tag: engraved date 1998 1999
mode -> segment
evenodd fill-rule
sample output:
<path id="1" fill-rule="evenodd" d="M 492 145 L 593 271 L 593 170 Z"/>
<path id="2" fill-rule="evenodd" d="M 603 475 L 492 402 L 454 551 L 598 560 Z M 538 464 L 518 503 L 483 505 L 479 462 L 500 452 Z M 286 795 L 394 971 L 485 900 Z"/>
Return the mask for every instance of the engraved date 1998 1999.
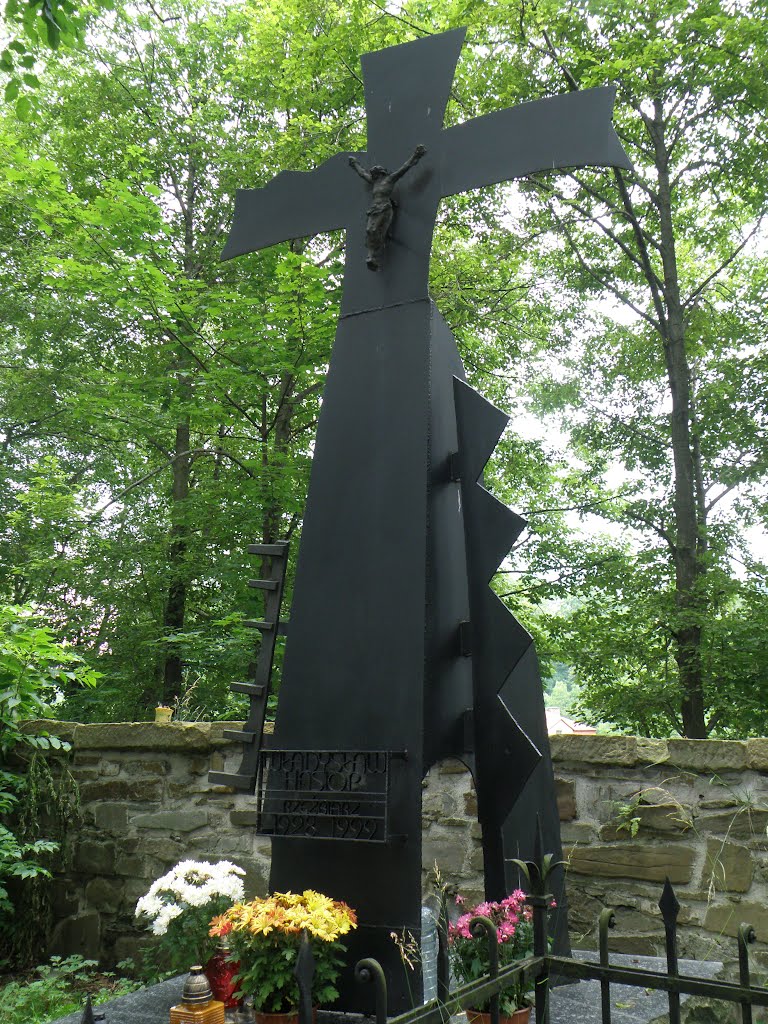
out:
<path id="1" fill-rule="evenodd" d="M 382 829 L 384 823 L 381 819 L 349 816 L 327 817 L 308 814 L 275 814 L 265 816 L 261 829 L 262 833 L 280 836 L 301 836 L 311 838 L 328 838 L 370 840 L 383 840 Z"/>

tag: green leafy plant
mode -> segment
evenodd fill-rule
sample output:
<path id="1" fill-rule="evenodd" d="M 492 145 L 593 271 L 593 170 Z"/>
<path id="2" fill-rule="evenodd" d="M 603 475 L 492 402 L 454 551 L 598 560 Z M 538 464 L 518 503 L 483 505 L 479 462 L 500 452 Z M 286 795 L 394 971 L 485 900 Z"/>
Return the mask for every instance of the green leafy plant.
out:
<path id="1" fill-rule="evenodd" d="M 626 831 L 633 839 L 638 833 L 642 819 L 637 812 L 641 802 L 639 793 L 627 802 L 617 803 L 614 821 L 617 832 Z"/>
<path id="2" fill-rule="evenodd" d="M 177 970 L 188 970 L 192 964 L 205 964 L 215 952 L 216 942 L 209 934 L 211 921 L 243 897 L 243 869 L 228 861 L 214 862 L 185 860 L 154 881 L 147 893 L 137 902 L 136 915 L 147 919 L 153 935 L 160 937 L 160 945 L 169 957 L 170 965 Z"/>
<path id="3" fill-rule="evenodd" d="M 62 832 L 73 817 L 77 802 L 71 777 L 66 771 L 60 779 L 55 779 L 42 756 L 43 752 L 67 750 L 69 745 L 56 736 L 25 731 L 25 722 L 50 713 L 50 705 L 65 688 L 73 685 L 95 686 L 97 676 L 72 649 L 56 640 L 49 629 L 38 624 L 34 610 L 28 608 L 6 605 L 0 607 L 0 920 L 14 911 L 9 885 L 20 882 L 31 883 L 50 876 L 45 857 L 60 849 L 60 840 L 40 836 L 41 816 L 45 813 L 58 819 L 58 833 Z M 34 927 L 44 920 L 38 892 L 34 914 L 26 915 Z M 14 929 L 14 941 L 29 935 L 29 928 Z M 32 952 L 28 944 L 20 957 L 18 946 L 14 959 L 26 960 Z"/>
<path id="4" fill-rule="evenodd" d="M 253 996 L 255 1009 L 269 1013 L 291 1012 L 297 1008 L 299 1000 L 298 984 L 294 973 L 304 931 L 310 937 L 314 962 L 312 989 L 313 1005 L 320 1006 L 333 1002 L 339 995 L 335 983 L 344 962 L 345 947 L 338 939 L 357 926 L 356 914 L 347 905 L 311 890 L 306 890 L 301 894 L 283 893 L 235 905 L 212 922 L 210 935 L 227 939 L 232 950 L 232 959 L 239 962 L 238 985 L 244 994 Z"/>
<path id="5" fill-rule="evenodd" d="M 74 955 L 66 958 L 55 956 L 47 963 L 36 967 L 30 975 L 14 978 L 0 987 L 0 1019 L 5 1024 L 45 1024 L 52 1019 L 81 1009 L 86 994 L 90 993 L 94 1002 L 99 1003 L 139 988 L 141 984 L 108 972 L 96 972 L 96 962 Z"/>

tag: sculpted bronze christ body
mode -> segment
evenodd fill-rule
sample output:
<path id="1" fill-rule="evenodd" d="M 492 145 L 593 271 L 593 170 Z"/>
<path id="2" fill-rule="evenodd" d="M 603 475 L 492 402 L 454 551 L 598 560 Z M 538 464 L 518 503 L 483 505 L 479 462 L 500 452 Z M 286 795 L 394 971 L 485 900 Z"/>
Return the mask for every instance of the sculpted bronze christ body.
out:
<path id="1" fill-rule="evenodd" d="M 368 170 L 363 167 L 354 155 L 349 158 L 349 163 L 363 180 L 372 186 L 372 203 L 367 212 L 366 230 L 367 266 L 371 271 L 379 270 L 381 256 L 387 244 L 394 216 L 395 202 L 392 197 L 395 185 L 426 153 L 426 148 L 422 145 L 418 145 L 411 156 L 397 171 L 390 173 L 382 165 L 375 165 Z"/>

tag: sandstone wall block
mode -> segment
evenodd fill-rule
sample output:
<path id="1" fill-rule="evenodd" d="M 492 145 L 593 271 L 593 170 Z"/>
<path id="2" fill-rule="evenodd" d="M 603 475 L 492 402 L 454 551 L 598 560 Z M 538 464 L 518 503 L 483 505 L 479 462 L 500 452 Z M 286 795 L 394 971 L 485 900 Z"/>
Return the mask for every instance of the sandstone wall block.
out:
<path id="1" fill-rule="evenodd" d="M 748 839 L 765 837 L 768 824 L 768 807 L 754 807 L 743 804 L 731 810 L 727 810 L 717 813 L 699 815 L 696 820 L 697 830 L 703 833 L 732 838 Z"/>
<path id="2" fill-rule="evenodd" d="M 128 808 L 122 803 L 103 802 L 96 805 L 92 810 L 92 816 L 97 828 L 106 832 L 117 833 L 124 833 L 127 827 L 128 817 Z"/>
<path id="3" fill-rule="evenodd" d="M 118 765 L 126 774 L 131 776 L 138 775 L 146 775 L 152 777 L 163 777 L 169 774 L 171 767 L 169 760 L 127 760 Z"/>
<path id="4" fill-rule="evenodd" d="M 558 762 L 577 762 L 585 764 L 616 765 L 633 766 L 638 763 L 637 738 L 625 736 L 584 736 L 563 734 L 550 736 L 550 745 L 553 759 Z"/>
<path id="5" fill-rule="evenodd" d="M 77 725 L 74 731 L 74 742 L 79 750 L 113 750 L 146 749 L 201 751 L 209 751 L 212 741 L 212 727 L 210 723 L 178 723 L 160 724 L 139 722 L 135 723 L 91 724 Z"/>
<path id="6" fill-rule="evenodd" d="M 155 859 L 163 864 L 163 874 L 169 868 L 185 858 L 188 852 L 188 844 L 180 839 L 173 839 L 169 836 L 157 837 L 144 833 L 133 841 L 130 847 L 124 846 L 125 852 L 134 852 L 137 848 L 150 857 Z"/>
<path id="7" fill-rule="evenodd" d="M 123 883 L 110 879 L 98 877 L 89 881 L 85 887 L 85 898 L 88 905 L 96 910 L 113 914 L 117 912 L 122 901 L 123 895 Z"/>
<path id="8" fill-rule="evenodd" d="M 571 821 L 577 816 L 576 793 L 574 782 L 561 778 L 555 778 L 556 796 L 560 821 Z"/>
<path id="9" fill-rule="evenodd" d="M 747 758 L 749 767 L 759 772 L 768 773 L 768 738 L 755 738 L 747 741 Z"/>
<path id="10" fill-rule="evenodd" d="M 444 876 L 459 874 L 463 871 L 467 857 L 467 851 L 463 845 L 455 842 L 452 836 L 430 834 L 423 840 L 422 861 L 426 868 L 430 871 L 436 864 Z"/>
<path id="11" fill-rule="evenodd" d="M 687 883 L 691 880 L 696 853 L 692 847 L 677 845 L 653 846 L 648 843 L 635 842 L 624 845 L 602 845 L 593 847 L 579 846 L 565 849 L 564 854 L 568 864 L 567 872 L 604 878 L 628 878 L 663 883 L 668 876 L 673 884 Z"/>
<path id="12" fill-rule="evenodd" d="M 697 770 L 710 773 L 730 769 L 740 770 L 747 767 L 747 744 L 743 741 L 673 739 L 667 741 L 670 762 L 677 767 Z"/>
<path id="13" fill-rule="evenodd" d="M 743 901 L 736 903 L 728 903 L 710 906 L 704 920 L 704 928 L 709 931 L 734 937 L 738 934 L 738 929 L 741 923 L 746 923 L 753 926 L 758 936 L 768 936 L 768 904 Z"/>
<path id="14" fill-rule="evenodd" d="M 151 881 L 164 873 L 164 864 L 159 860 L 138 854 L 130 854 L 124 853 L 117 856 L 115 867 L 115 875 L 136 879 L 144 879 Z"/>
<path id="15" fill-rule="evenodd" d="M 120 909 L 124 921 L 131 925 L 136 921 L 135 915 L 136 905 L 139 900 L 146 894 L 149 888 L 149 884 L 145 880 L 133 879 L 126 879 L 123 890 L 123 896 Z"/>
<path id="16" fill-rule="evenodd" d="M 38 719 L 22 723 L 21 727 L 21 731 L 28 734 L 45 735 L 54 735 L 66 742 L 73 744 L 74 740 L 75 731 L 79 723 L 69 722 L 64 722 L 57 720 Z"/>
<path id="17" fill-rule="evenodd" d="M 229 813 L 229 818 L 231 825 L 235 826 L 256 827 L 258 820 L 258 814 L 256 810 L 234 810 Z"/>
<path id="18" fill-rule="evenodd" d="M 93 875 L 109 875 L 113 872 L 116 858 L 116 848 L 114 843 L 92 840 L 84 840 L 76 844 L 73 861 L 75 870 Z"/>
<path id="19" fill-rule="evenodd" d="M 124 801 L 143 803 L 156 802 L 162 797 L 162 782 L 152 780 L 126 780 L 114 779 L 97 782 L 86 782 L 80 785 L 81 799 L 86 802 L 94 802 L 103 800 L 115 802 Z"/>
<path id="20" fill-rule="evenodd" d="M 208 825 L 209 817 L 208 812 L 203 810 L 186 811 L 182 810 L 168 810 L 148 813 L 134 814 L 131 818 L 131 823 L 135 828 L 148 829 L 167 830 L 172 833 L 188 833 L 204 827 Z"/>
<path id="21" fill-rule="evenodd" d="M 716 891 L 747 892 L 751 887 L 754 869 L 752 855 L 748 847 L 723 840 L 711 838 L 707 839 L 706 858 L 703 873 L 702 884 L 707 887 L 712 886 Z"/>
<path id="22" fill-rule="evenodd" d="M 623 840 L 632 838 L 632 830 L 635 829 L 638 836 L 650 833 L 673 834 L 684 834 L 692 827 L 693 821 L 691 812 L 679 804 L 668 803 L 664 804 L 639 804 L 628 812 L 627 821 L 601 826 L 599 838 L 609 840 Z"/>
<path id="23" fill-rule="evenodd" d="M 572 846 L 577 844 L 592 843 L 596 837 L 596 832 L 594 824 L 583 821 L 562 822 L 561 831 L 562 843 Z"/>
<path id="24" fill-rule="evenodd" d="M 654 739 L 642 737 L 637 737 L 637 751 L 639 761 L 652 765 L 660 765 L 668 762 L 670 757 L 667 741 L 662 739 Z"/>

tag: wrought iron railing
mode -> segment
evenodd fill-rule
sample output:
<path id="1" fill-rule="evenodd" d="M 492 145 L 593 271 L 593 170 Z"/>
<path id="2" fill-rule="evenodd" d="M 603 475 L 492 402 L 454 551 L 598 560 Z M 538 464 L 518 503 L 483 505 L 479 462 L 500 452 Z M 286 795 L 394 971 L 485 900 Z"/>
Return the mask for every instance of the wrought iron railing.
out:
<path id="1" fill-rule="evenodd" d="M 486 917 L 474 917 L 469 926 L 475 937 L 488 943 L 489 974 L 451 991 L 449 984 L 448 928 L 444 902 L 438 921 L 437 998 L 389 1020 L 389 1024 L 444 1024 L 457 1013 L 489 1002 L 491 1024 L 499 1024 L 500 993 L 520 982 L 531 983 L 535 1024 L 550 1024 L 551 977 L 599 981 L 601 992 L 600 1014 L 594 1024 L 612 1024 L 611 986 L 618 985 L 667 992 L 669 1024 L 681 1024 L 681 995 L 709 997 L 740 1006 L 742 1024 L 753 1024 L 753 1007 L 768 1007 L 768 988 L 752 984 L 748 947 L 755 941 L 755 931 L 748 923 L 741 924 L 736 937 L 738 953 L 738 983 L 679 973 L 677 949 L 677 922 L 681 906 L 667 878 L 659 904 L 665 933 L 666 972 L 610 963 L 608 936 L 616 921 L 614 910 L 604 908 L 598 919 L 598 961 L 587 961 L 549 953 L 548 922 L 551 897 L 545 890 L 550 859 L 537 855 L 536 860 L 522 865 L 527 875 L 531 892 L 526 901 L 532 909 L 534 956 L 510 965 L 499 966 L 496 926 Z M 299 986 L 299 1024 L 313 1024 L 312 991 L 314 964 L 309 936 L 304 932 L 295 971 Z M 376 1024 L 387 1024 L 387 987 L 384 972 L 376 959 L 363 959 L 356 964 L 355 975 L 359 982 L 373 987 Z M 89 1024 L 94 1020 L 90 999 L 81 1020 Z"/>
<path id="2" fill-rule="evenodd" d="M 475 917 L 469 925 L 476 938 L 487 940 L 490 971 L 485 977 L 450 991 L 447 933 L 444 911 L 438 924 L 438 996 L 431 1001 L 390 1020 L 390 1024 L 443 1024 L 454 1014 L 490 1001 L 491 1024 L 499 1024 L 499 996 L 502 991 L 520 980 L 530 981 L 533 992 L 534 1017 L 536 1024 L 550 1024 L 551 977 L 556 976 L 581 980 L 598 980 L 601 991 L 600 1016 L 594 1024 L 612 1024 L 611 986 L 618 985 L 668 992 L 669 1024 L 681 1024 L 681 995 L 709 997 L 740 1006 L 742 1024 L 753 1024 L 753 1007 L 768 1007 L 768 988 L 754 985 L 751 979 L 749 947 L 757 938 L 750 924 L 740 924 L 737 935 L 739 981 L 732 982 L 679 973 L 677 923 L 680 906 L 671 883 L 667 878 L 659 903 L 665 933 L 666 972 L 610 963 L 608 936 L 617 919 L 612 909 L 602 910 L 598 922 L 598 958 L 597 962 L 553 955 L 548 950 L 548 920 L 551 897 L 546 891 L 546 871 L 544 857 L 526 865 L 532 892 L 527 901 L 531 907 L 534 927 L 534 956 L 509 966 L 499 967 L 496 928 L 488 918 Z M 356 974 L 359 982 L 374 985 L 377 1024 L 385 1024 L 387 1003 L 386 983 L 382 969 L 376 961 L 368 959 L 357 963 Z M 310 1024 L 306 1016 L 301 1024 Z"/>

